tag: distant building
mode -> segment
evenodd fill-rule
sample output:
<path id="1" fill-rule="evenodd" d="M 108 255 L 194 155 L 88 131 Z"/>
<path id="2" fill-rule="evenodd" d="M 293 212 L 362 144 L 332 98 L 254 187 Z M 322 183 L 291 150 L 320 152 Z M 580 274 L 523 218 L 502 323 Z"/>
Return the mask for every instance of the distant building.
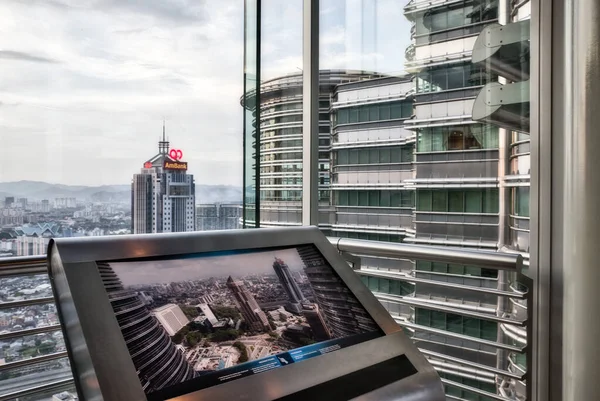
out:
<path id="1" fill-rule="evenodd" d="M 214 302 L 215 300 L 215 298 L 211 295 L 204 295 L 199 298 L 199 303 L 209 304 Z"/>
<path id="2" fill-rule="evenodd" d="M 290 318 L 294 316 L 294 315 L 288 312 L 282 307 L 279 308 L 268 312 L 268 313 L 274 321 L 285 321 Z"/>
<path id="3" fill-rule="evenodd" d="M 196 230 L 199 231 L 226 230 L 239 228 L 239 219 L 241 216 L 241 204 L 220 204 L 204 204 L 196 206 Z"/>
<path id="4" fill-rule="evenodd" d="M 17 201 L 18 206 L 24 209 L 26 209 L 28 206 L 28 199 L 26 198 L 18 198 Z"/>
<path id="5" fill-rule="evenodd" d="M 278 278 L 288 297 L 288 303 L 285 307 L 291 312 L 299 314 L 302 310 L 302 303 L 307 301 L 306 300 L 294 278 L 287 264 L 282 260 L 276 257 L 273 263 L 273 268 Z"/>
<path id="6" fill-rule="evenodd" d="M 270 325 L 267 318 L 266 314 L 262 311 L 253 295 L 241 281 L 236 281 L 230 276 L 227 281 L 226 284 L 232 293 L 235 301 L 242 314 L 243 317 L 251 330 L 256 331 L 266 331 L 270 329 Z"/>
<path id="7" fill-rule="evenodd" d="M 22 225 L 25 221 L 25 215 L 24 210 L 13 207 L 9 208 L 0 209 L 0 226 L 18 225 Z"/>
<path id="8" fill-rule="evenodd" d="M 181 151 L 175 149 L 169 150 L 169 143 L 166 139 L 164 124 L 163 127 L 163 137 L 159 144 L 159 153 L 145 162 L 140 173 L 133 176 L 131 192 L 132 232 L 136 234 L 144 233 L 183 232 L 195 230 L 195 185 L 193 175 L 187 173 L 187 163 L 179 160 L 182 156 Z"/>
<path id="9" fill-rule="evenodd" d="M 38 224 L 24 225 L 13 230 L 16 236 L 16 246 L 17 256 L 27 256 L 42 255 L 46 254 L 48 245 L 51 238 L 60 237 L 62 236 L 59 224 L 54 223 L 47 223 L 43 224 Z"/>
<path id="10" fill-rule="evenodd" d="M 75 208 L 77 205 L 76 198 L 72 197 L 66 197 L 64 198 L 55 198 L 54 201 L 54 208 L 56 209 Z"/>
<path id="11" fill-rule="evenodd" d="M 41 209 L 40 211 L 44 213 L 50 212 L 50 204 L 49 200 L 42 200 L 41 203 Z"/>
<path id="12" fill-rule="evenodd" d="M 317 304 L 304 304 L 302 313 L 306 319 L 312 331 L 314 339 L 317 341 L 323 341 L 327 340 L 331 338 L 331 333 L 327 326 L 327 324 Z"/>
<path id="13" fill-rule="evenodd" d="M 203 303 L 196 305 L 196 306 L 207 319 L 210 323 L 213 326 L 218 323 L 218 320 L 212 311 L 209 305 L 205 303 Z"/>
<path id="14" fill-rule="evenodd" d="M 15 203 L 15 198 L 13 197 L 5 197 L 4 206 L 5 208 L 9 208 L 13 207 L 14 201 Z"/>
<path id="15" fill-rule="evenodd" d="M 153 310 L 152 312 L 156 318 L 170 336 L 174 336 L 175 334 L 189 323 L 189 321 L 178 305 L 174 304 L 169 304 Z"/>

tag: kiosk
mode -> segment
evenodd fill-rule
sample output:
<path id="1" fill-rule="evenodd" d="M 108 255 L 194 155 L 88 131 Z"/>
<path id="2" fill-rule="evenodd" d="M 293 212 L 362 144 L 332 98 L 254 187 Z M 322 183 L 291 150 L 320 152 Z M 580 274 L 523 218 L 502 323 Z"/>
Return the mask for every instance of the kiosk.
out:
<path id="1" fill-rule="evenodd" d="M 286 229 L 239 230 L 169 234 L 104 237 L 53 240 L 48 248 L 49 272 L 79 396 L 82 400 L 133 401 L 140 400 L 283 401 L 410 400 L 445 401 L 442 382 L 433 368 L 320 231 L 315 226 Z"/>

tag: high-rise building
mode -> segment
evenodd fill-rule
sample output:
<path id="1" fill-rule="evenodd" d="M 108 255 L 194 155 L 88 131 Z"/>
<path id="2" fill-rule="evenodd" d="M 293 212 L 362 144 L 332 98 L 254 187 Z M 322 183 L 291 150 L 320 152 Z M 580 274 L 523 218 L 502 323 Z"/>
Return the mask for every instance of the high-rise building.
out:
<path id="1" fill-rule="evenodd" d="M 218 320 L 211 309 L 209 305 L 205 303 L 201 303 L 196 306 L 213 326 L 218 323 Z"/>
<path id="2" fill-rule="evenodd" d="M 49 200 L 45 199 L 41 201 L 41 207 L 40 211 L 44 213 L 50 212 L 50 204 Z"/>
<path id="3" fill-rule="evenodd" d="M 153 310 L 152 313 L 167 332 L 170 336 L 174 336 L 175 334 L 189 323 L 189 319 L 184 314 L 179 306 L 175 304 L 168 304 Z"/>
<path id="4" fill-rule="evenodd" d="M 235 229 L 239 227 L 239 219 L 241 216 L 241 204 L 202 204 L 196 206 L 196 230 L 199 231 L 222 230 Z"/>
<path id="5" fill-rule="evenodd" d="M 260 122 L 254 121 L 252 127 L 258 127 L 259 135 L 253 135 L 260 142 L 260 160 L 256 169 L 260 171 L 260 207 L 258 211 L 261 227 L 292 226 L 301 225 L 302 159 L 302 73 L 288 75 L 261 82 L 260 89 L 260 105 L 255 104 L 255 93 L 248 93 L 245 104 L 242 96 L 242 105 L 250 110 L 260 107 Z M 330 171 L 331 127 L 329 114 L 331 94 L 337 84 L 379 77 L 379 75 L 364 71 L 322 70 L 319 77 L 319 196 L 320 222 L 322 227 L 330 227 L 332 215 L 330 201 Z M 247 213 L 244 223 L 245 227 L 255 226 L 253 219 L 254 213 Z M 256 205 L 246 204 L 246 211 L 253 210 Z"/>
<path id="6" fill-rule="evenodd" d="M 13 207 L 15 200 L 15 198 L 13 197 L 5 197 L 4 206 L 5 208 L 9 208 Z"/>
<path id="7" fill-rule="evenodd" d="M 331 334 L 319 307 L 317 303 L 307 303 L 303 305 L 302 315 L 306 318 L 308 323 L 311 328 L 315 341 L 323 341 L 327 340 L 331 338 Z"/>
<path id="8" fill-rule="evenodd" d="M 166 138 L 164 123 L 162 139 L 159 143 L 159 153 L 145 162 L 140 173 L 133 176 L 131 193 L 132 231 L 136 234 L 144 233 L 183 232 L 195 230 L 195 185 L 193 175 L 186 173 L 188 163 L 181 161 L 183 155 L 180 149 L 169 149 L 169 143 Z"/>
<path id="9" fill-rule="evenodd" d="M 306 300 L 298 285 L 293 277 L 288 265 L 282 260 L 276 257 L 273 263 L 273 268 L 278 278 L 288 297 L 288 304 L 286 305 L 286 309 L 291 312 L 299 314 L 302 310 L 302 303 L 306 302 Z"/>
<path id="10" fill-rule="evenodd" d="M 242 315 L 250 330 L 260 332 L 269 330 L 270 326 L 266 314 L 262 311 L 253 295 L 241 281 L 236 281 L 229 275 L 226 284 L 233 296 L 236 303 L 242 314 Z"/>
<path id="11" fill-rule="evenodd" d="M 315 295 L 315 301 L 322 312 L 329 331 L 334 338 L 349 336 L 356 334 L 378 330 L 377 325 L 368 314 L 360 305 L 358 301 L 332 269 L 316 248 L 312 245 L 297 247 L 298 254 L 304 263 L 304 269 Z"/>
<path id="12" fill-rule="evenodd" d="M 153 391 L 195 378 L 195 373 L 192 367 L 171 340 L 168 333 L 147 308 L 143 300 L 137 292 L 125 289 L 121 281 L 109 263 L 98 263 L 98 268 L 116 318 L 142 385 L 143 389 L 147 392 Z"/>

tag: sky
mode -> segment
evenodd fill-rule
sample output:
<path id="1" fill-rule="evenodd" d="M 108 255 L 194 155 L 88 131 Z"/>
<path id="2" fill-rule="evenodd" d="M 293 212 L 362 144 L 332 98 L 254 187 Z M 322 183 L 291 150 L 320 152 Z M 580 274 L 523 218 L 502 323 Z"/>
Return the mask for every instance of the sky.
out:
<path id="1" fill-rule="evenodd" d="M 248 275 L 267 274 L 274 274 L 273 265 L 275 257 L 282 259 L 292 271 L 303 269 L 303 263 L 296 249 L 292 248 L 273 251 L 240 254 L 157 261 L 127 262 L 109 263 L 121 280 L 124 286 L 178 282 L 215 277 L 226 277 L 230 275 L 235 279 Z"/>
<path id="2" fill-rule="evenodd" d="M 222 184 L 242 186 L 242 110 L 240 103 L 243 87 L 243 0 L 1 0 L 0 5 L 0 171 L 0 182 L 31 180 L 74 185 L 98 185 L 127 184 L 147 159 L 155 156 L 164 118 L 171 147 L 181 149 L 197 184 Z M 402 71 L 405 47 L 409 44 L 409 23 L 402 15 L 403 0 L 321 0 L 321 68 L 369 69 L 387 73 Z M 300 72 L 302 67 L 302 0 L 263 0 L 262 77 L 266 79 L 284 74 Z"/>

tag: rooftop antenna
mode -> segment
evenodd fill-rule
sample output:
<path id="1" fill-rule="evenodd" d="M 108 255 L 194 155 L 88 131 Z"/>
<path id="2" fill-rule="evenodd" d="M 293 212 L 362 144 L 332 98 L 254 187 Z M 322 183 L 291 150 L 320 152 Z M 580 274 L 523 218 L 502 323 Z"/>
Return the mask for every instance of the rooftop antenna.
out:
<path id="1" fill-rule="evenodd" d="M 168 153 L 169 149 L 169 143 L 166 138 L 165 120 L 163 119 L 162 139 L 159 143 L 159 153 L 165 155 Z"/>

